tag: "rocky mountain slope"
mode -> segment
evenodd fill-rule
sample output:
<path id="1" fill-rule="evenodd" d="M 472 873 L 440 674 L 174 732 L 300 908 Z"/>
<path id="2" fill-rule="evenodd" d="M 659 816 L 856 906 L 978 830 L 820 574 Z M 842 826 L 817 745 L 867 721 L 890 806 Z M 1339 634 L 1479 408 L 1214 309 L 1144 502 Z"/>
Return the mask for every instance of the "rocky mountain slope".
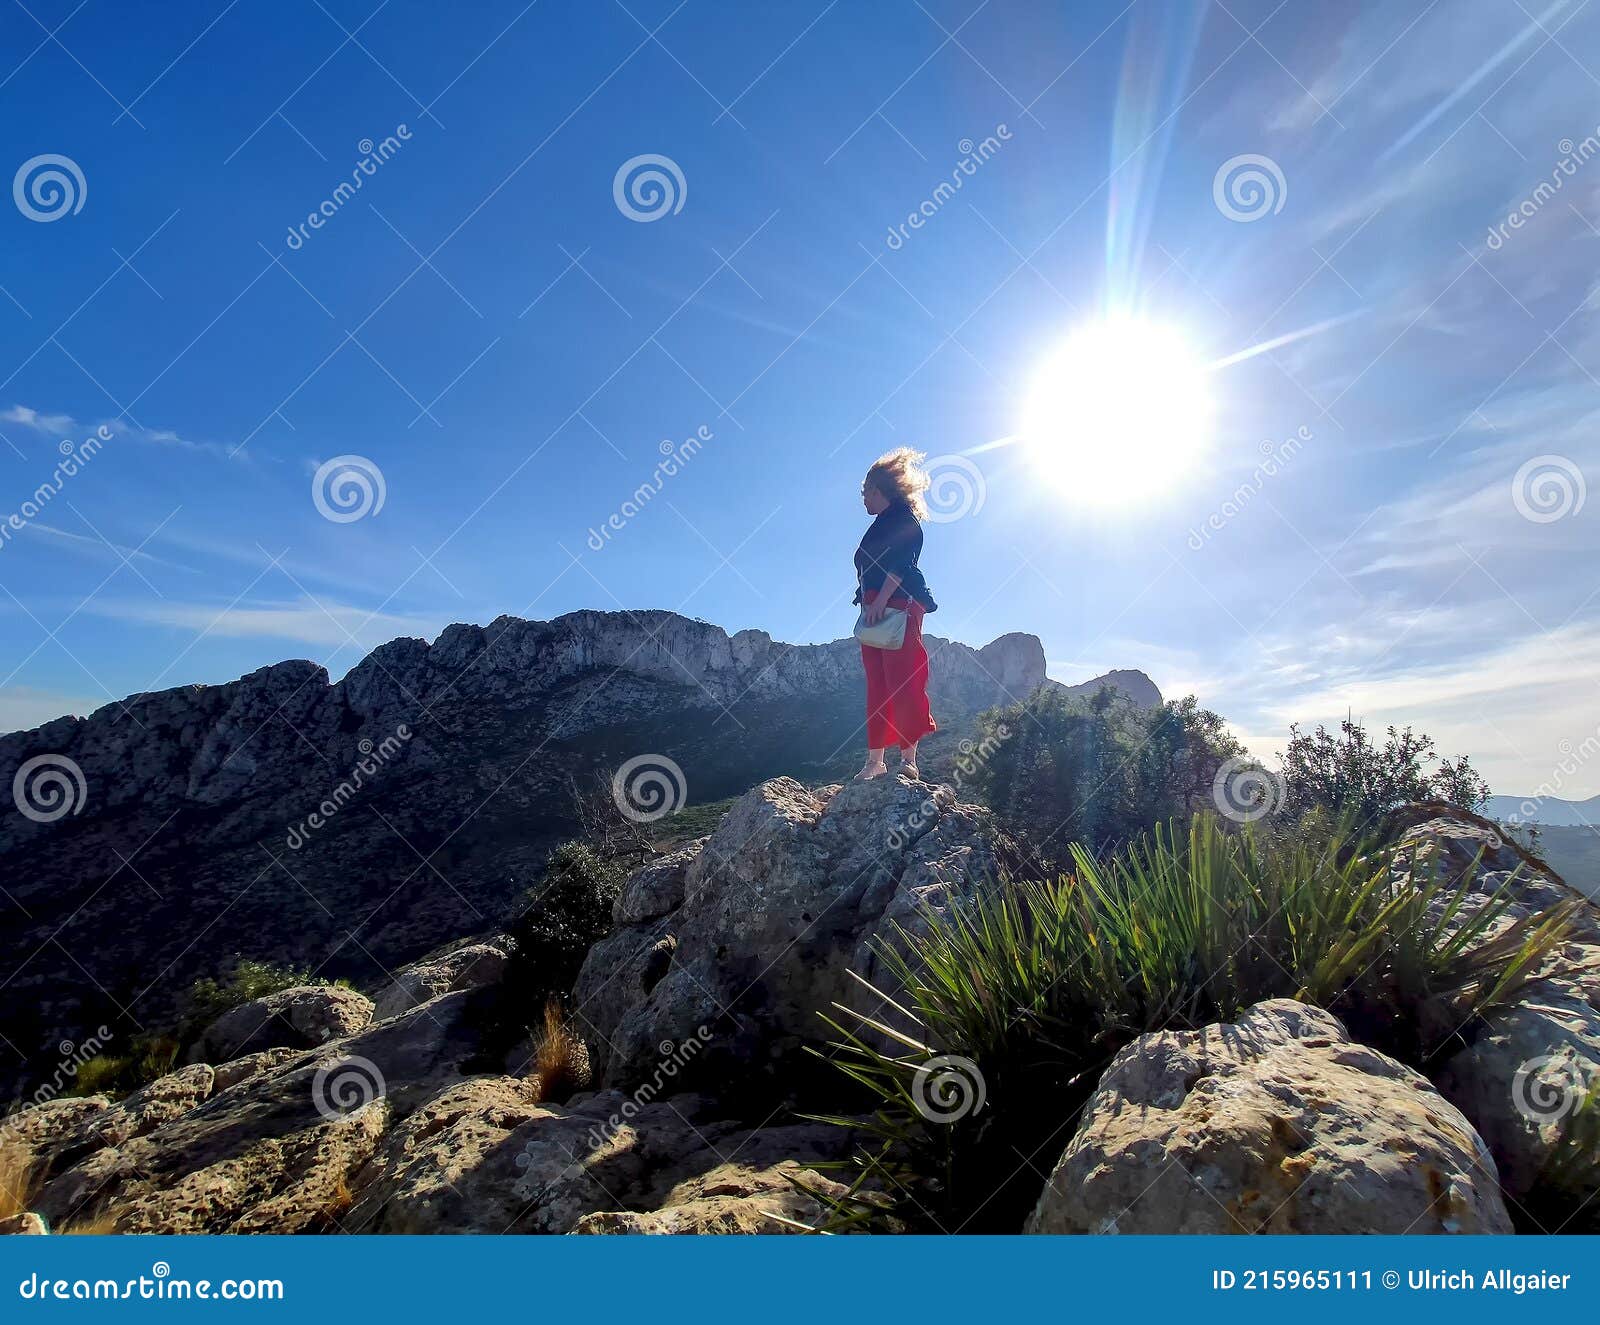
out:
<path id="1" fill-rule="evenodd" d="M 486 943 L 469 957 L 408 971 L 376 1003 L 329 987 L 290 990 L 236 1010 L 203 1038 L 216 1060 L 190 1064 L 123 1100 L 53 1098 L 9 1118 L 0 1141 L 24 1152 L 36 1184 L 16 1232 L 101 1216 L 127 1232 L 776 1233 L 819 1222 L 842 1188 L 823 1166 L 848 1154 L 859 1137 L 847 1127 L 806 1122 L 784 1105 L 805 1047 L 829 1036 L 816 1014 L 857 976 L 881 979 L 869 939 L 970 895 L 1009 848 L 986 814 L 941 788 L 894 778 L 811 789 L 782 778 L 749 790 L 706 838 L 635 873 L 615 902 L 615 933 L 591 949 L 575 997 L 596 1079 L 555 1103 L 525 1052 L 495 1070 L 477 1065 L 485 1005 L 501 972 Z M 1255 1005 L 1231 1023 L 1141 1036 L 1114 1057 L 1081 1116 L 1064 1118 L 1053 1151 L 1025 1158 L 1039 1193 L 1025 1232 L 1506 1233 L 1536 1192 L 1560 1119 L 1527 1071 L 1531 1061 L 1563 1081 L 1600 1073 L 1600 910 L 1581 914 L 1560 960 L 1430 1079 L 1357 1041 L 1328 1012 L 1282 998 Z M 1507 887 L 1520 915 L 1569 893 L 1495 836 L 1491 824 L 1429 806 L 1415 814 L 1392 886 L 1410 888 L 1421 855 L 1452 868 L 1482 857 L 1475 893 Z M 666 932 L 677 940 L 664 965 L 651 957 Z"/>
<path id="2" fill-rule="evenodd" d="M 237 954 L 377 986 L 391 970 L 446 940 L 495 927 L 559 840 L 573 833 L 571 786 L 604 779 L 636 757 L 681 770 L 659 786 L 672 801 L 717 802 L 781 771 L 821 781 L 844 774 L 859 757 L 864 690 L 855 642 L 793 647 L 752 629 L 735 633 L 669 613 L 578 612 L 546 623 L 503 617 L 486 627 L 452 625 L 432 643 L 404 638 L 379 648 L 336 684 L 313 662 L 284 661 L 222 686 L 190 686 L 144 695 L 0 739 L 0 782 L 15 793 L 0 817 L 0 873 L 2 877 L 0 1093 L 56 1063 L 56 1045 L 100 1024 L 162 1025 L 180 990 Z M 929 742 L 924 768 L 937 771 L 980 709 L 1021 699 L 1048 680 L 1039 639 L 1010 633 L 979 649 L 931 637 L 933 709 L 945 729 Z M 1142 673 L 1117 672 L 1104 679 L 1143 705 L 1161 701 Z"/>

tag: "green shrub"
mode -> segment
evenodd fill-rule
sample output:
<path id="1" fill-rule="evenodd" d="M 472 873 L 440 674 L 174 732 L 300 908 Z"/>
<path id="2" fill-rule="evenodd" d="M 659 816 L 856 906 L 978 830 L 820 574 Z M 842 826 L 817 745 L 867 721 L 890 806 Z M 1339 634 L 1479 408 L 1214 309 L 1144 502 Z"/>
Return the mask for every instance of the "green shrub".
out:
<path id="1" fill-rule="evenodd" d="M 1402 804 L 1436 799 L 1478 813 L 1488 799 L 1490 789 L 1465 756 L 1453 761 L 1437 756 L 1432 738 L 1390 726 L 1383 747 L 1375 745 L 1363 725 L 1347 718 L 1336 735 L 1319 724 L 1312 734 L 1291 725 L 1289 745 L 1282 759 L 1283 808 L 1296 817 L 1316 808 L 1338 815 L 1349 814 L 1361 825 L 1375 826 L 1386 812 Z M 1439 766 L 1430 771 L 1425 766 L 1437 758 Z"/>
<path id="2" fill-rule="evenodd" d="M 207 977 L 194 982 L 184 1000 L 182 1018 L 174 1039 L 182 1045 L 189 1044 L 216 1019 L 237 1006 L 285 989 L 309 985 L 327 985 L 329 981 L 315 976 L 310 972 L 241 958 L 223 980 Z"/>
<path id="3" fill-rule="evenodd" d="M 1114 1053 L 1141 1033 L 1227 1021 L 1264 998 L 1293 997 L 1334 1011 L 1358 1038 L 1421 1067 L 1465 1026 L 1526 984 L 1567 931 L 1572 905 L 1508 924 L 1505 893 L 1474 903 L 1466 898 L 1469 882 L 1418 876 L 1414 887 L 1393 888 L 1391 870 L 1416 867 L 1414 855 L 1376 850 L 1340 824 L 1330 830 L 1328 849 L 1289 842 L 1248 826 L 1237 832 L 1203 814 L 1184 831 L 1160 828 L 1103 861 L 1075 845 L 1072 873 L 1051 881 L 992 888 L 967 907 L 928 916 L 921 934 L 900 933 L 880 950 L 907 1024 L 895 1029 L 845 1009 L 828 1023 L 840 1036 L 827 1055 L 876 1101 L 878 1150 L 857 1156 L 858 1174 L 907 1195 L 900 1216 L 926 1212 L 935 1228 L 1015 1231 L 1038 1186 L 1036 1168 L 1054 1163 L 1070 1122 Z M 949 1123 L 928 1122 L 914 1106 L 933 1058 L 955 1054 L 977 1065 L 988 1107 Z M 996 1191 L 996 1175 L 1015 1174 L 1013 1186 Z"/>
<path id="4" fill-rule="evenodd" d="M 67 1093 L 73 1096 L 84 1097 L 101 1094 L 117 1097 L 137 1088 L 137 1061 L 130 1056 L 97 1055 L 79 1064 Z"/>
<path id="5" fill-rule="evenodd" d="M 156 1034 L 146 1034 L 133 1038 L 130 1053 L 123 1055 L 98 1055 L 79 1064 L 67 1093 L 79 1097 L 102 1094 L 116 1098 L 129 1093 L 173 1071 L 180 1046 L 174 1038 Z"/>
<path id="6" fill-rule="evenodd" d="M 626 875 L 624 865 L 603 857 L 581 842 L 569 842 L 556 849 L 547 861 L 542 879 L 523 896 L 508 932 L 514 943 L 503 982 L 526 1007 L 529 1025 L 542 1018 L 547 1001 L 553 996 L 565 1003 L 590 946 L 610 930 L 612 906 Z"/>
<path id="7" fill-rule="evenodd" d="M 1200 708 L 1193 697 L 1143 710 L 1109 686 L 1084 699 L 1045 687 L 1019 704 L 982 714 L 974 744 L 985 756 L 969 781 L 1013 834 L 1053 869 L 1067 862 L 1069 842 L 1083 842 L 1098 852 L 1128 840 L 1166 819 L 1186 819 L 1197 805 L 1209 804 L 1212 782 L 1222 762 L 1242 752 L 1216 714 Z"/>

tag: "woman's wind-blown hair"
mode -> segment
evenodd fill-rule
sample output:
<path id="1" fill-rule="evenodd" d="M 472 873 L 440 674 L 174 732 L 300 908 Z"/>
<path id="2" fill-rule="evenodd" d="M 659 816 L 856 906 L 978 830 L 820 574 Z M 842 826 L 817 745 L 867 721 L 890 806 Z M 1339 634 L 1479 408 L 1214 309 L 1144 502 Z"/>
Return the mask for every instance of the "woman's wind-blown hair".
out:
<path id="1" fill-rule="evenodd" d="M 923 495 L 930 484 L 930 478 L 923 466 L 926 454 L 909 447 L 900 447 L 880 456 L 869 469 L 866 482 L 878 488 L 887 498 L 905 503 L 920 522 L 926 515 L 927 510 Z"/>

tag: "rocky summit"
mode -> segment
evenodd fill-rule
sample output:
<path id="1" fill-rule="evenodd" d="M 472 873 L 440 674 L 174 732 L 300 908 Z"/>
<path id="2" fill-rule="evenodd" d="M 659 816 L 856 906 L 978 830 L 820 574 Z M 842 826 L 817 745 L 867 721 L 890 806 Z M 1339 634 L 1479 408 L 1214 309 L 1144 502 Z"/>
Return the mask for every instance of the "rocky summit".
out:
<path id="1" fill-rule="evenodd" d="M 854 640 L 796 647 L 754 629 L 733 633 L 667 612 L 584 612 L 545 622 L 503 617 L 486 626 L 452 625 L 433 642 L 400 638 L 376 650 L 335 684 L 311 661 L 284 661 L 230 683 L 143 694 L 0 739 L 0 784 L 15 791 L 0 820 L 0 862 L 8 914 L 0 939 L 5 1001 L 0 1087 L 8 1095 L 51 1074 L 60 1040 L 82 1043 L 92 1029 L 131 1014 L 140 1025 L 170 1019 L 181 991 L 239 955 L 375 987 L 398 968 L 457 936 L 490 932 L 540 871 L 551 847 L 575 833 L 573 787 L 596 785 L 629 760 L 672 761 L 674 801 L 716 803 L 780 772 L 818 782 L 845 776 L 859 759 L 865 686 Z M 1048 681 L 1039 639 L 1010 633 L 979 649 L 929 636 L 932 700 L 943 731 L 927 743 L 924 770 L 937 775 L 980 710 L 1021 700 Z M 1087 692 L 1109 684 L 1140 705 L 1160 704 L 1160 693 L 1143 673 L 1120 671 L 1073 688 Z"/>
<path id="2" fill-rule="evenodd" d="M 660 1234 L 782 1232 L 820 1226 L 847 1192 L 834 1165 L 858 1148 L 864 1116 L 813 1121 L 782 1102 L 795 1062 L 830 1037 L 818 1014 L 860 977 L 882 976 L 873 954 L 1002 872 L 1009 845 L 986 813 L 941 787 L 889 776 L 871 783 L 811 788 L 782 777 L 742 795 L 707 837 L 634 872 L 616 900 L 614 933 L 590 951 L 573 1001 L 592 1074 L 559 1090 L 550 1063 L 521 1054 L 502 1067 L 483 1064 L 486 1018 L 506 969 L 503 939 L 485 939 L 401 972 L 372 999 L 329 986 L 284 991 L 231 1010 L 197 1040 L 205 1055 L 124 1098 L 51 1098 L 7 1118 L 2 1139 L 31 1175 L 27 1208 L 10 1225 L 35 1234 L 95 1219 L 124 1231 Z M 1036 1201 L 1016 1230 L 1036 1233 L 1355 1232 L 1505 1233 L 1554 1144 L 1510 1074 L 1519 1055 L 1591 1075 L 1600 1072 L 1600 914 L 1583 902 L 1566 949 L 1432 1081 L 1363 1043 L 1327 1011 L 1285 998 L 1258 1003 L 1229 1022 L 1141 1036 L 1119 1051 L 1036 1167 Z M 1473 889 L 1512 895 L 1508 924 L 1567 891 L 1471 815 L 1425 806 L 1413 816 L 1391 885 L 1398 892 L 1437 878 L 1432 862 L 1481 864 Z M 770 1087 L 752 1103 L 751 1078 Z"/>

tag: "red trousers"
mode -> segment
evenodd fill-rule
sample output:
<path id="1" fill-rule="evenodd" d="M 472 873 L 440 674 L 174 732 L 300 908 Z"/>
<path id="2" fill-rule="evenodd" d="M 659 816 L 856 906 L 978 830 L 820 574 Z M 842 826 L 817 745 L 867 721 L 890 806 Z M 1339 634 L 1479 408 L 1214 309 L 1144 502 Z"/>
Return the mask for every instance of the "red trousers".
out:
<path id="1" fill-rule="evenodd" d="M 929 674 L 928 656 L 920 633 L 925 610 L 921 604 L 897 593 L 887 606 L 906 610 L 907 618 L 904 642 L 899 650 L 886 650 L 862 645 L 861 650 L 866 679 L 867 744 L 870 749 L 882 749 L 892 746 L 909 746 L 938 728 L 930 713 L 927 689 Z"/>

